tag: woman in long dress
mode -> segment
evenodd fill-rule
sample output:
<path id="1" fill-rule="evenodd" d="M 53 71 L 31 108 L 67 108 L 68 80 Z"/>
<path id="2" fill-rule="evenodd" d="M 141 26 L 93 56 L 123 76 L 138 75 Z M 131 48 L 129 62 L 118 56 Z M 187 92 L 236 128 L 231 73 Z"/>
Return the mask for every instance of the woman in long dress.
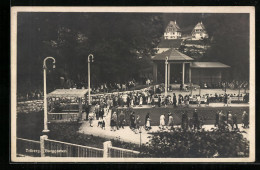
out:
<path id="1" fill-rule="evenodd" d="M 139 105 L 142 106 L 143 102 L 143 98 L 144 97 L 140 96 Z"/>
<path id="2" fill-rule="evenodd" d="M 145 130 L 149 131 L 151 129 L 151 125 L 150 121 L 151 123 L 150 115 L 148 112 L 145 118 Z"/>
<path id="3" fill-rule="evenodd" d="M 168 129 L 172 130 L 173 128 L 173 122 L 174 124 L 173 119 L 172 113 L 170 113 L 169 116 L 168 125 Z"/>
<path id="4" fill-rule="evenodd" d="M 161 114 L 160 119 L 160 124 L 159 128 L 162 129 L 164 129 L 165 123 L 165 118 L 164 114 Z"/>

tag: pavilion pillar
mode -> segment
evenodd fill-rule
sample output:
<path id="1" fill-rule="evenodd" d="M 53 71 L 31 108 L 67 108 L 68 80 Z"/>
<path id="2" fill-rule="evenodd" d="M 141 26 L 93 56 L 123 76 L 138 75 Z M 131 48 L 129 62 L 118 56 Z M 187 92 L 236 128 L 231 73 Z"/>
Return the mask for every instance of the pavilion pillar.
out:
<path id="1" fill-rule="evenodd" d="M 157 63 L 154 62 L 153 65 L 153 82 L 156 83 L 157 83 Z"/>
<path id="2" fill-rule="evenodd" d="M 171 64 L 169 62 L 168 64 L 168 82 L 167 80 L 168 84 L 168 89 L 170 85 L 170 68 Z"/>
<path id="3" fill-rule="evenodd" d="M 78 118 L 81 122 L 82 118 L 82 98 L 81 97 L 77 98 L 79 99 L 79 111 Z"/>
<path id="4" fill-rule="evenodd" d="M 191 85 L 191 62 L 189 65 L 189 82 Z"/>
<path id="5" fill-rule="evenodd" d="M 182 71 L 182 82 L 184 88 L 185 78 L 185 63 L 181 63 L 183 64 Z"/>

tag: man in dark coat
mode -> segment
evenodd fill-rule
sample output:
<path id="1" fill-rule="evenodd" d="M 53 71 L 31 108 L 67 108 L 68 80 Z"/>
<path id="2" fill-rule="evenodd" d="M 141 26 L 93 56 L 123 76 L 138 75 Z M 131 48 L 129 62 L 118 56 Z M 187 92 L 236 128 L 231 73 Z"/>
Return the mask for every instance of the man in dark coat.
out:
<path id="1" fill-rule="evenodd" d="M 131 106 L 130 105 L 130 98 L 131 97 L 127 96 L 127 107 Z"/>
<path id="2" fill-rule="evenodd" d="M 88 120 L 90 108 L 91 107 L 87 104 L 85 108 L 86 116 L 86 120 Z"/>
<path id="3" fill-rule="evenodd" d="M 161 97 L 159 95 L 158 100 L 158 107 L 162 106 L 161 105 Z"/>
<path id="4" fill-rule="evenodd" d="M 199 129 L 199 120 L 197 110 L 196 108 L 193 113 L 193 124 L 194 130 L 197 129 Z"/>
<path id="5" fill-rule="evenodd" d="M 133 111 L 132 114 L 130 116 L 130 127 L 132 130 L 135 126 L 135 113 Z"/>
<path id="6" fill-rule="evenodd" d="M 173 93 L 173 104 L 175 108 L 176 106 L 177 101 L 175 93 Z"/>
<path id="7" fill-rule="evenodd" d="M 125 113 L 121 110 L 120 114 L 119 115 L 119 128 L 123 128 L 124 129 Z"/>

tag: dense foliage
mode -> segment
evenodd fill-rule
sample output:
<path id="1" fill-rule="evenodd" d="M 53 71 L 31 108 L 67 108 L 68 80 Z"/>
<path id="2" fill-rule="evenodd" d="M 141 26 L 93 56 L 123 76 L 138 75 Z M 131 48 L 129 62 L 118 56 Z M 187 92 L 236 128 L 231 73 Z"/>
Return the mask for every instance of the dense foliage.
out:
<path id="1" fill-rule="evenodd" d="M 216 130 L 211 132 L 207 131 L 187 131 L 185 132 L 180 129 L 176 129 L 174 132 L 170 133 L 166 132 L 162 132 L 154 135 L 150 140 L 148 144 L 142 147 L 142 157 L 164 157 L 179 158 L 183 157 L 190 158 L 201 158 L 224 157 L 249 157 L 249 141 L 246 140 L 240 132 L 227 130 L 223 131 Z"/>
<path id="2" fill-rule="evenodd" d="M 23 85 L 26 87 L 37 87 L 42 80 L 42 63 L 44 58 L 48 56 L 52 56 L 56 58 L 56 69 L 53 73 L 48 75 L 49 88 L 59 85 L 59 77 L 72 80 L 76 83 L 83 82 L 87 82 L 87 57 L 91 52 L 94 56 L 94 62 L 91 67 L 92 78 L 92 84 L 108 82 L 122 82 L 138 76 L 139 70 L 149 67 L 150 57 L 154 54 L 156 45 L 159 43 L 160 37 L 163 33 L 162 25 L 160 15 L 150 14 L 122 14 L 110 13 L 105 14 L 101 13 L 97 14 L 87 13 L 18 13 L 18 79 L 19 89 Z"/>
<path id="3" fill-rule="evenodd" d="M 154 49 L 158 44 L 166 26 L 170 20 L 176 20 L 181 28 L 184 35 L 190 34 L 193 28 L 199 21 L 203 21 L 204 24 L 210 37 L 210 47 L 206 52 L 201 60 L 208 61 L 219 61 L 231 66 L 231 71 L 230 78 L 239 79 L 248 79 L 249 69 L 249 14 L 185 14 L 133 13 L 27 13 L 18 13 L 18 46 L 17 50 L 18 72 L 18 92 L 24 92 L 28 89 L 38 88 L 42 89 L 42 65 L 43 59 L 47 56 L 52 56 L 56 58 L 57 62 L 56 70 L 48 75 L 48 89 L 57 88 L 60 84 L 60 77 L 72 80 L 76 83 L 81 82 L 87 82 L 87 57 L 90 53 L 94 54 L 95 58 L 91 68 L 92 74 L 91 80 L 93 85 L 105 82 L 123 82 L 132 78 L 138 79 L 138 74 L 141 69 L 145 69 L 151 66 L 150 57 L 155 53 Z"/>

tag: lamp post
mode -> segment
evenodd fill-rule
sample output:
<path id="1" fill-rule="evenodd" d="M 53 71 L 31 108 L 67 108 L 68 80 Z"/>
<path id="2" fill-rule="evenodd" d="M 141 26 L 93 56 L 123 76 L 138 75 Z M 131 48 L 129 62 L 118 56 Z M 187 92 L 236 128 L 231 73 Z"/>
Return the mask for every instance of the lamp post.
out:
<path id="1" fill-rule="evenodd" d="M 94 56 L 91 54 L 89 54 L 88 57 L 88 104 L 91 105 L 91 101 L 90 90 L 90 63 L 93 62 L 94 62 Z"/>
<path id="2" fill-rule="evenodd" d="M 142 143 L 141 139 L 142 137 L 141 136 L 142 132 L 141 128 L 142 130 L 142 126 L 139 127 L 140 140 L 140 150 L 141 148 Z"/>
<path id="3" fill-rule="evenodd" d="M 165 98 L 166 100 L 167 92 L 167 87 L 168 89 L 167 84 L 167 76 L 168 78 L 167 73 L 168 60 L 168 56 L 166 56 L 165 61 Z"/>
<path id="4" fill-rule="evenodd" d="M 43 69 L 44 85 L 44 130 L 42 132 L 46 133 L 49 132 L 47 123 L 48 119 L 47 110 L 47 95 L 46 80 L 46 71 L 47 69 L 46 62 L 48 59 L 52 59 L 53 61 L 53 68 L 55 68 L 55 62 L 56 62 L 55 58 L 51 57 L 46 57 L 43 62 Z"/>

